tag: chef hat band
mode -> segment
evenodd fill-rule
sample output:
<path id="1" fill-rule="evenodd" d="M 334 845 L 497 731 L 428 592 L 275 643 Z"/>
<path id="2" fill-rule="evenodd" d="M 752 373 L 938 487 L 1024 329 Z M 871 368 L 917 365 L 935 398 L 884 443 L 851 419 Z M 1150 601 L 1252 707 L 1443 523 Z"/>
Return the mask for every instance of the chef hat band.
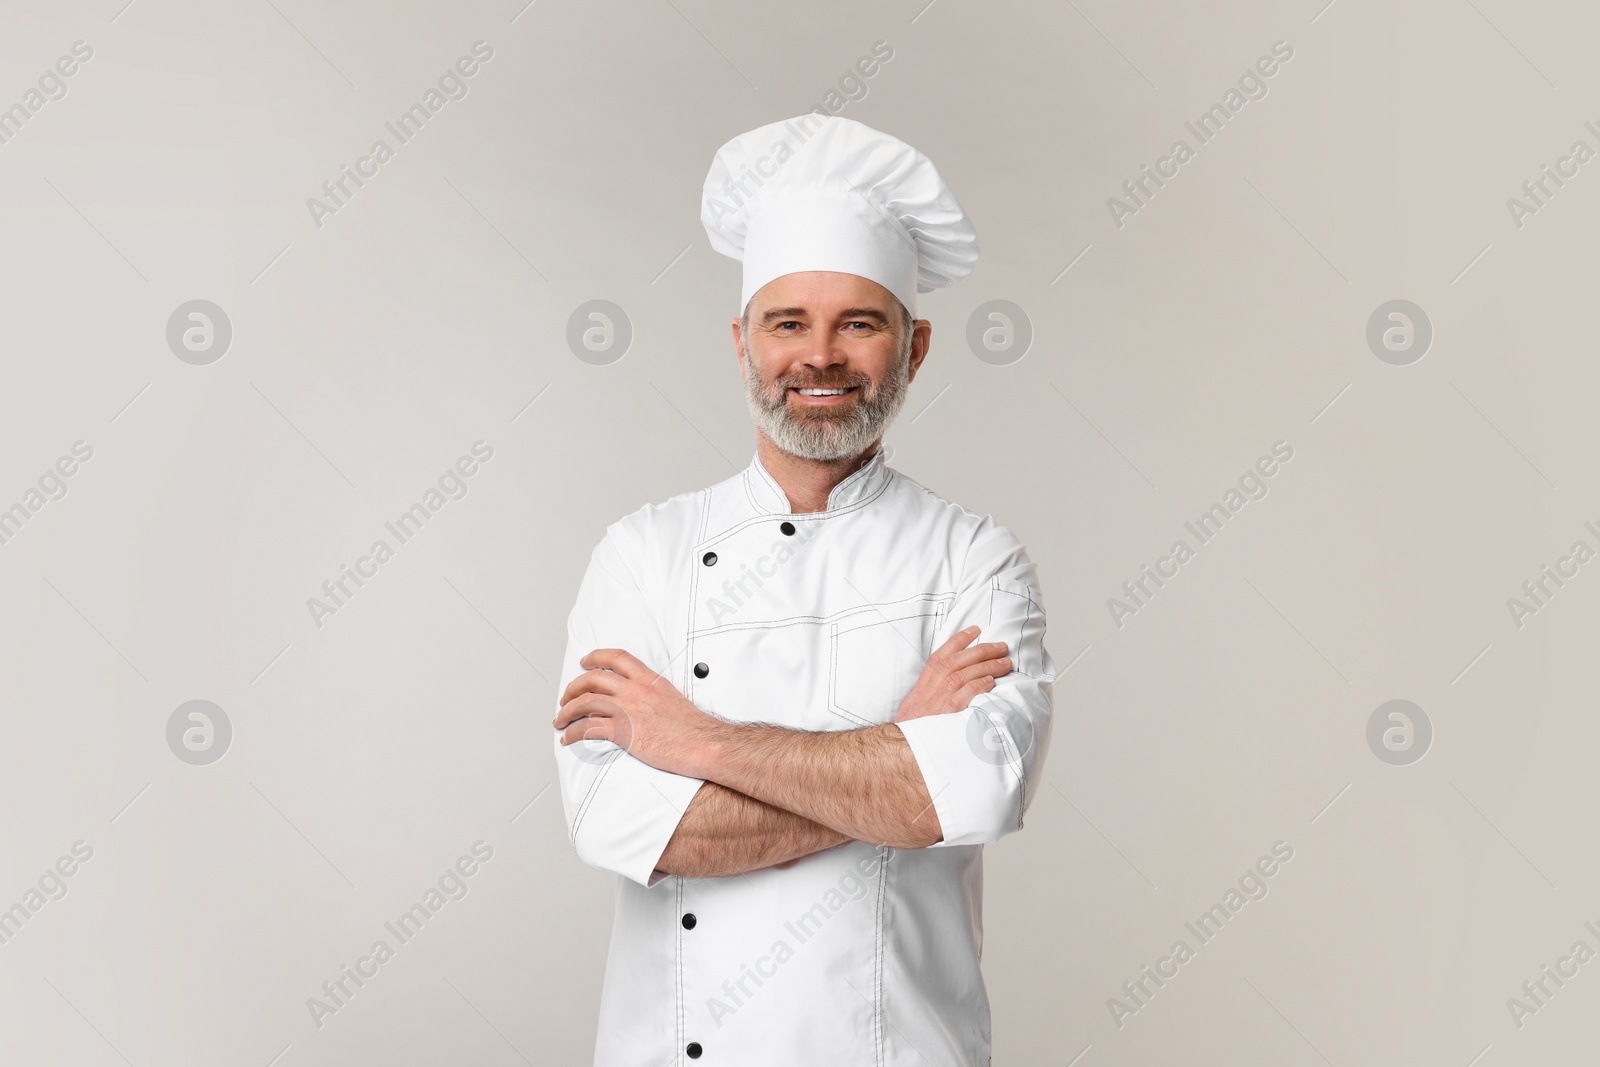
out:
<path id="1" fill-rule="evenodd" d="M 915 242 L 904 230 L 859 195 L 820 191 L 797 194 L 756 214 L 749 223 L 743 250 L 743 278 L 740 305 L 743 309 L 760 288 L 775 278 L 801 271 L 829 271 L 853 274 L 873 280 L 894 294 L 914 316 L 916 309 L 918 258 Z"/>
<path id="2" fill-rule="evenodd" d="M 728 141 L 717 151 L 703 187 L 701 218 L 714 250 L 743 262 L 741 310 L 758 290 L 779 276 L 802 271 L 827 271 L 854 274 L 875 281 L 895 295 L 915 315 L 918 294 L 959 281 L 971 272 L 978 256 L 977 236 L 959 203 L 928 157 L 898 139 L 846 118 L 810 114 L 757 128 Z"/>

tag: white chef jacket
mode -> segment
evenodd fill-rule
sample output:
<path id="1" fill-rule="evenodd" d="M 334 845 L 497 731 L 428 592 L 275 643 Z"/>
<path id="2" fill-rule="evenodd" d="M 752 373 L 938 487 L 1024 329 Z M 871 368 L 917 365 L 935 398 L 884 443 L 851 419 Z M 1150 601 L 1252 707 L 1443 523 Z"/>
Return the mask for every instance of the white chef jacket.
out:
<path id="1" fill-rule="evenodd" d="M 1014 669 L 964 711 L 898 723 L 924 778 L 944 834 L 939 844 L 921 849 L 894 849 L 856 841 L 801 859 L 785 868 L 708 879 L 671 876 L 653 870 L 702 780 L 656 770 L 609 742 L 554 743 L 569 836 L 581 861 L 618 874 L 613 928 L 601 1001 L 595 1067 L 914 1067 L 983 1067 L 989 1063 L 991 1017 L 980 971 L 982 846 L 1016 830 L 1040 785 L 1051 722 L 1054 663 L 1044 647 L 1045 616 L 1035 566 L 1010 530 L 939 496 L 886 465 L 882 449 L 831 491 L 826 511 L 794 514 L 782 489 L 757 458 L 740 473 L 716 485 L 644 507 L 610 526 L 592 555 L 570 618 L 560 689 L 582 673 L 578 660 L 595 648 L 624 648 L 672 682 L 697 706 L 724 719 L 816 731 L 858 728 L 890 721 L 933 650 L 959 629 L 978 623 L 981 641 L 1006 640 Z"/>

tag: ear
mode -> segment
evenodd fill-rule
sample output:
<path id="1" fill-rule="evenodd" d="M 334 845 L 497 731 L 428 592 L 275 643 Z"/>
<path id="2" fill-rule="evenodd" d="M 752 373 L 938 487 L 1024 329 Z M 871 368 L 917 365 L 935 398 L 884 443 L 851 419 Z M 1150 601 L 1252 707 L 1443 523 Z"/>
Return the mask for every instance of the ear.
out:
<path id="1" fill-rule="evenodd" d="M 735 354 L 740 370 L 741 379 L 747 377 L 748 373 L 743 349 L 739 319 L 735 317 L 731 322 L 731 331 Z"/>
<path id="2" fill-rule="evenodd" d="M 923 319 L 918 319 L 913 321 L 912 344 L 909 365 L 908 380 L 913 380 L 929 351 L 931 343 L 931 324 L 929 320 Z"/>

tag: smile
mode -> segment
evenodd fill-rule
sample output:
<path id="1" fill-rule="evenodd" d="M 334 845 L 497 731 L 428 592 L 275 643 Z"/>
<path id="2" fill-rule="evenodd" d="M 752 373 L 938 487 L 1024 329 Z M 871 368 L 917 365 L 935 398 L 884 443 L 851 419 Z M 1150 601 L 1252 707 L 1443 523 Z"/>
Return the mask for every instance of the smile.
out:
<path id="1" fill-rule="evenodd" d="M 799 389 L 790 386 L 789 392 L 800 397 L 805 397 L 805 403 L 837 403 L 840 399 L 856 392 L 857 386 L 852 386 L 835 389 Z"/>

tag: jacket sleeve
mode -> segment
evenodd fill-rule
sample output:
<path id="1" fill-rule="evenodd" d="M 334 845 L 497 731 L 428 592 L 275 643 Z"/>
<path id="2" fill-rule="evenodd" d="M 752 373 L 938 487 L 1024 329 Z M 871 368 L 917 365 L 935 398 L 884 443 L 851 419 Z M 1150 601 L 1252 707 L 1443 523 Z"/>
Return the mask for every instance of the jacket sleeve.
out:
<path id="1" fill-rule="evenodd" d="M 667 876 L 653 870 L 703 780 L 662 771 L 647 765 L 609 741 L 582 741 L 563 747 L 559 731 L 551 731 L 569 837 L 580 860 L 593 867 L 616 873 L 649 888 Z M 648 595 L 634 579 L 613 527 L 594 550 L 568 622 L 568 638 L 556 699 L 583 670 L 578 661 L 596 648 L 621 648 L 668 677 L 673 656 Z"/>
<path id="2" fill-rule="evenodd" d="M 1054 664 L 1043 643 L 1046 619 L 1035 566 L 1010 531 L 985 518 L 966 557 L 957 597 L 935 638 L 935 648 L 957 631 L 973 624 L 981 626 L 977 642 L 1006 641 L 1014 669 L 962 712 L 932 715 L 897 723 L 915 757 L 942 827 L 943 839 L 931 847 L 990 843 L 1022 827 L 1022 816 L 1043 781 L 1043 766 L 1051 731 Z"/>

